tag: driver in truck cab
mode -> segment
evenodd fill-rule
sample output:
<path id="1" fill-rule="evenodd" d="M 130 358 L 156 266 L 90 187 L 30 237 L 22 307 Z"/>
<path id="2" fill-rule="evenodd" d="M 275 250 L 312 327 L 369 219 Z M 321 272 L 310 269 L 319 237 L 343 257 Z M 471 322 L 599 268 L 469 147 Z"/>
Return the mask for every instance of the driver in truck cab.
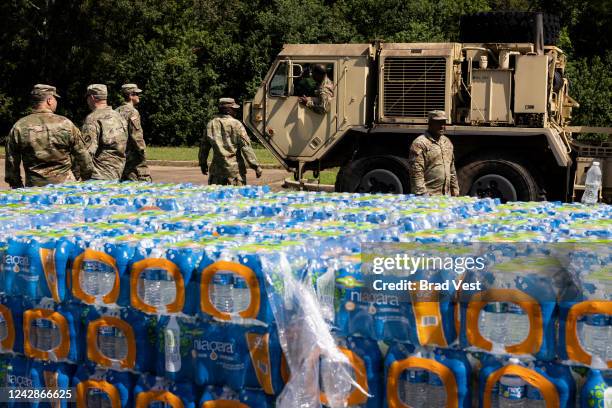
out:
<path id="1" fill-rule="evenodd" d="M 331 100 L 334 96 L 333 85 L 332 81 L 327 76 L 325 66 L 317 63 L 312 69 L 312 77 L 316 83 L 316 87 L 313 97 L 303 95 L 299 97 L 299 103 L 309 109 L 319 114 L 326 114 L 330 108 Z"/>
<path id="2" fill-rule="evenodd" d="M 455 167 L 453 146 L 451 142 L 444 134 L 445 125 L 447 118 L 444 111 L 435 110 L 428 113 L 428 130 L 414 140 L 411 146 L 409 156 L 411 188 L 413 194 L 422 195 L 446 195 L 459 196 L 459 187 Z"/>

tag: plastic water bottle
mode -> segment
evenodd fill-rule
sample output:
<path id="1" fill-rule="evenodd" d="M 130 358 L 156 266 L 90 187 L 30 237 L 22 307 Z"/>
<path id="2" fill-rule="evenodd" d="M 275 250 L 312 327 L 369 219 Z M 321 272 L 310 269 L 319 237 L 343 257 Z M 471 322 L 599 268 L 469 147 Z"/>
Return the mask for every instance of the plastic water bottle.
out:
<path id="1" fill-rule="evenodd" d="M 82 265 L 82 271 L 79 277 L 79 283 L 83 291 L 91 296 L 100 297 L 109 293 L 113 288 L 116 278 L 114 269 L 111 266 L 96 260 L 89 260 L 85 259 Z M 96 251 L 104 252 L 104 244 L 101 240 L 97 239 L 90 243 L 90 248 Z"/>
<path id="2" fill-rule="evenodd" d="M 505 343 L 511 345 L 520 343 L 528 337 L 530 329 L 529 319 L 524 310 L 517 304 L 511 302 L 506 304 L 506 324 L 508 337 Z"/>
<path id="3" fill-rule="evenodd" d="M 479 330 L 483 337 L 495 344 L 502 345 L 506 343 L 508 332 L 506 308 L 506 304 L 502 302 L 491 302 L 486 305 L 480 314 L 479 321 Z"/>
<path id="4" fill-rule="evenodd" d="M 526 391 L 527 402 L 526 407 L 529 408 L 546 408 L 546 404 L 539 390 L 535 387 L 526 384 L 527 393 Z"/>
<path id="5" fill-rule="evenodd" d="M 526 384 L 520 377 L 507 375 L 509 376 L 503 376 L 500 380 L 500 387 L 499 408 L 524 408 L 526 399 Z"/>
<path id="6" fill-rule="evenodd" d="M 61 337 L 59 329 L 51 320 L 45 319 L 35 319 L 32 323 L 30 334 L 30 342 L 35 349 L 46 351 L 52 351 L 60 345 Z"/>
<path id="7" fill-rule="evenodd" d="M 172 303 L 176 298 L 176 284 L 174 280 L 165 269 L 152 268 L 148 268 L 140 274 L 140 281 L 138 286 L 139 296 L 146 304 L 158 308 Z"/>
<path id="8" fill-rule="evenodd" d="M 218 311 L 226 313 L 233 313 L 234 307 L 232 293 L 233 277 L 233 273 L 220 271 L 215 273 L 212 280 L 212 289 L 210 294 L 211 302 Z"/>
<path id="9" fill-rule="evenodd" d="M 411 369 L 402 374 L 403 379 L 400 383 L 399 396 L 400 394 L 400 400 L 412 408 L 418 408 L 425 407 L 427 402 L 428 380 L 429 375 L 427 370 L 419 369 Z"/>
<path id="10" fill-rule="evenodd" d="M 167 326 L 166 327 L 164 333 L 165 355 L 165 368 L 166 372 L 175 373 L 180 371 L 181 367 L 180 342 L 180 328 L 175 316 L 171 316 Z"/>
<path id="11" fill-rule="evenodd" d="M 127 357 L 128 347 L 127 340 L 124 333 L 120 329 L 110 326 L 102 326 L 98 328 L 97 343 L 98 348 L 101 354 L 112 360 L 123 360 Z"/>
<path id="12" fill-rule="evenodd" d="M 612 327 L 610 323 L 610 317 L 602 314 L 592 314 L 586 316 L 583 326 L 581 342 L 585 350 L 594 356 L 598 356 L 604 363 L 610 356 L 611 352 L 610 339 L 612 335 Z"/>
<path id="13" fill-rule="evenodd" d="M 250 289 L 246 280 L 242 276 L 238 275 L 234 275 L 233 284 L 232 294 L 233 306 L 233 312 L 238 313 L 247 309 L 251 302 L 251 298 Z"/>
<path id="14" fill-rule="evenodd" d="M 428 385 L 427 396 L 426 401 L 424 406 L 437 407 L 446 407 L 447 397 L 446 390 L 442 381 L 440 377 L 433 373 L 429 372 Z"/>
<path id="15" fill-rule="evenodd" d="M 587 173 L 585 185 L 585 190 L 582 197 L 581 202 L 584 204 L 596 204 L 598 200 L 599 190 L 601 186 L 602 180 L 602 175 L 599 161 L 594 161 L 591 166 Z"/>

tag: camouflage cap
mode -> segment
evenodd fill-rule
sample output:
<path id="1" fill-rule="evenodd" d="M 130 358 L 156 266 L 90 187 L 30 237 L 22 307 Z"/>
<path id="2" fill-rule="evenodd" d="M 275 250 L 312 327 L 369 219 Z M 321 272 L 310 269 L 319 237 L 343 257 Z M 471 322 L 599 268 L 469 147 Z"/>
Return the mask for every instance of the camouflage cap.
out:
<path id="1" fill-rule="evenodd" d="M 57 94 L 56 88 L 53 86 L 48 85 L 44 84 L 35 84 L 31 92 L 32 97 L 33 96 L 53 96 L 57 98 L 61 97 Z"/>
<path id="2" fill-rule="evenodd" d="M 447 121 L 447 117 L 445 112 L 440 110 L 435 110 L 428 112 L 428 120 L 433 121 Z"/>
<path id="3" fill-rule="evenodd" d="M 87 90 L 86 95 L 92 95 L 103 98 L 108 96 L 107 86 L 103 84 L 92 84 L 87 87 Z"/>
<path id="4" fill-rule="evenodd" d="M 127 84 L 122 85 L 121 90 L 122 93 L 125 94 L 138 93 L 142 93 L 142 90 L 138 88 L 137 84 L 129 83 Z"/>
<path id="5" fill-rule="evenodd" d="M 235 100 L 232 98 L 220 98 L 219 101 L 219 106 L 226 106 L 237 109 L 240 108 L 240 105 L 236 104 Z"/>

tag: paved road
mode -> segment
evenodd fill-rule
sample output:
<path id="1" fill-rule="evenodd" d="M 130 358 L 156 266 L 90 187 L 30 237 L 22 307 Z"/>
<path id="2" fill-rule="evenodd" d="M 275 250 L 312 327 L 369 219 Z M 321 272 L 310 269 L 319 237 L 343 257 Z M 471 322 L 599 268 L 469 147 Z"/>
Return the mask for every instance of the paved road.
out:
<path id="1" fill-rule="evenodd" d="M 207 176 L 203 176 L 200 171 L 199 167 L 180 167 L 150 166 L 153 181 L 158 182 L 173 182 L 177 183 L 184 182 L 188 182 L 196 184 L 208 184 Z M 247 175 L 247 182 L 258 185 L 268 184 L 275 191 L 282 189 L 283 180 L 291 175 L 284 170 L 274 169 L 264 169 L 263 176 L 257 180 L 253 171 L 249 171 Z M 4 181 L 4 174 L 5 164 L 3 158 L 0 162 L 0 189 L 7 189 L 8 185 Z"/>

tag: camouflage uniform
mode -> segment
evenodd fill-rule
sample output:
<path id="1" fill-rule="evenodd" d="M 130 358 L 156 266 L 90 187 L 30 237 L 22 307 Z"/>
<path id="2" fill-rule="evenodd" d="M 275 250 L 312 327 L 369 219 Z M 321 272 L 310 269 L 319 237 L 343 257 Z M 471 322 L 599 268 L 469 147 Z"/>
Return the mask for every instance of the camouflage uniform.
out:
<path id="1" fill-rule="evenodd" d="M 139 112 L 132 103 L 126 102 L 115 110 L 122 115 L 128 126 L 128 142 L 126 150 L 126 163 L 121 180 L 144 181 L 151 181 L 150 173 L 146 161 L 145 151 L 146 147 L 142 130 Z"/>
<path id="2" fill-rule="evenodd" d="M 317 113 L 322 114 L 329 112 L 331 105 L 331 100 L 334 95 L 334 87 L 332 82 L 326 76 L 323 81 L 317 85 L 317 87 L 314 92 L 315 96 L 313 97 L 309 97 L 307 102 L 306 107 Z"/>
<path id="3" fill-rule="evenodd" d="M 454 196 L 459 194 L 459 188 L 455 169 L 453 147 L 452 143 L 447 137 L 443 135 L 437 140 L 427 132 L 415 139 L 411 145 L 409 157 L 412 194 L 446 195 L 450 194 Z"/>
<path id="4" fill-rule="evenodd" d="M 210 150 L 213 149 L 213 155 L 209 178 L 209 184 L 231 185 L 246 185 L 246 179 L 247 165 L 256 170 L 260 168 L 245 129 L 241 122 L 229 115 L 223 114 L 217 114 L 212 120 L 208 122 L 206 131 L 201 142 L 199 154 L 199 163 L 203 173 L 208 171 L 207 161 Z"/>
<path id="5" fill-rule="evenodd" d="M 62 116 L 54 114 L 50 109 L 34 109 L 31 114 L 17 121 L 11 130 L 6 140 L 5 181 L 13 188 L 23 187 L 20 171 L 20 165 L 23 160 L 26 179 L 26 186 L 40 186 L 76 180 L 71 170 L 73 157 L 84 178 L 90 178 L 92 171 L 92 161 L 84 145 L 81 133 L 70 120 Z M 54 87 L 38 84 L 31 93 L 43 95 L 45 90 L 53 90 L 48 94 L 57 96 Z"/>
<path id="6" fill-rule="evenodd" d="M 122 176 L 126 161 L 125 155 L 128 138 L 127 124 L 121 115 L 113 110 L 110 106 L 94 109 L 85 119 L 82 129 L 83 137 L 88 150 L 92 157 L 93 163 L 93 170 L 92 179 L 103 180 L 119 180 Z M 106 86 L 94 85 L 90 85 L 87 92 L 92 92 L 93 95 L 101 95 L 106 96 Z"/>

